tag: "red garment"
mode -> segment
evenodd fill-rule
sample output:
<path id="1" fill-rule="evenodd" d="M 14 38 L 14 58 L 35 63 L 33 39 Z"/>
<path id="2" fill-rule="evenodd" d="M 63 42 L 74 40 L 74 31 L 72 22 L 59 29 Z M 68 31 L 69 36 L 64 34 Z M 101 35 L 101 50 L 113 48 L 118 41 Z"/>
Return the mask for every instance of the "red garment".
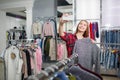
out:
<path id="1" fill-rule="evenodd" d="M 89 26 L 90 28 L 90 38 L 93 39 L 94 39 L 93 30 L 92 29 L 93 27 L 91 21 Z"/>
<path id="2" fill-rule="evenodd" d="M 63 39 L 66 43 L 68 55 L 68 59 L 72 54 L 72 53 L 75 42 L 77 39 L 76 35 L 71 33 L 65 33 L 65 36 L 60 36 L 62 40 Z"/>

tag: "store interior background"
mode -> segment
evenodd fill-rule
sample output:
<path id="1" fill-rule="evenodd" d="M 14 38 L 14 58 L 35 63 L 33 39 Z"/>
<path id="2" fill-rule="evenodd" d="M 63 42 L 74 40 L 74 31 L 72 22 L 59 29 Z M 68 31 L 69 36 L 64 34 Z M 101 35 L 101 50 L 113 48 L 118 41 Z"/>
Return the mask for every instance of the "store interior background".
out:
<path id="1" fill-rule="evenodd" d="M 112 28 L 110 27 L 120 28 L 120 1 L 118 0 L 81 0 L 44 0 L 0 0 L 0 36 L 1 36 L 0 41 L 0 54 L 6 47 L 6 31 L 10 29 L 11 29 L 16 26 L 17 27 L 25 26 L 25 27 L 27 34 L 27 38 L 30 39 L 31 39 L 31 27 L 32 23 L 36 20 L 37 17 L 44 17 L 57 16 L 57 20 L 59 21 L 58 14 L 59 12 L 59 16 L 62 13 L 69 13 L 73 15 L 73 20 L 71 23 L 72 26 L 65 28 L 66 31 L 72 30 L 73 33 L 79 20 L 83 19 L 87 19 L 89 21 L 98 21 L 99 23 L 99 33 L 102 28 Z M 98 37 L 97 42 L 100 43 L 100 38 L 99 39 Z M 12 16 L 12 18 L 10 14 L 13 14 L 17 16 Z M 56 24 L 59 25 L 59 24 L 60 23 Z"/>

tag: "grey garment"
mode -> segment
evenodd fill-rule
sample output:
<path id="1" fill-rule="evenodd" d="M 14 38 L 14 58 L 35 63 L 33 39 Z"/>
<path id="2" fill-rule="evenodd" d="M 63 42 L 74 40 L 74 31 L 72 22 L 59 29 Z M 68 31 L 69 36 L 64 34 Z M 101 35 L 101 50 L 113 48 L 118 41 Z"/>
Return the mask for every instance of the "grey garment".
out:
<path id="1" fill-rule="evenodd" d="M 83 69 L 78 66 L 71 66 L 68 71 L 75 76 L 76 76 L 76 80 L 101 80 L 101 78 L 100 78 L 94 74 L 87 71 Z"/>
<path id="2" fill-rule="evenodd" d="M 91 42 L 90 38 L 82 38 L 84 39 L 80 39 L 75 42 L 75 45 L 73 51 L 73 55 L 76 54 L 78 54 L 78 63 L 82 65 L 83 67 L 87 69 L 95 71 L 96 73 L 100 73 L 100 62 L 99 57 L 100 53 L 100 49 L 96 44 Z M 94 70 L 93 69 L 93 65 L 95 65 L 95 66 Z"/>

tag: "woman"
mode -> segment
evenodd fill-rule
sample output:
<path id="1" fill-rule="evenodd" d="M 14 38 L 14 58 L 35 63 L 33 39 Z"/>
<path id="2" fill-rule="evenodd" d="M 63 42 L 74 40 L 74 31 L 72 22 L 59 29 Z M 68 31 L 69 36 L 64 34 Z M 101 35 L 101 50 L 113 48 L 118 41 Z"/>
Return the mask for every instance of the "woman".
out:
<path id="1" fill-rule="evenodd" d="M 65 31 L 63 30 L 64 26 L 63 27 L 64 23 L 69 22 L 67 20 L 63 20 L 63 17 L 60 18 L 59 30 L 59 34 L 62 40 L 63 39 L 66 43 L 68 54 L 68 59 L 72 54 L 73 48 L 76 40 L 88 37 L 89 35 L 88 30 L 89 32 L 88 25 L 89 25 L 87 21 L 85 20 L 81 20 L 78 24 L 76 31 L 74 34 L 70 33 L 63 32 Z M 63 14 L 63 16 L 64 16 L 64 15 Z"/>
<path id="2" fill-rule="evenodd" d="M 90 39 L 89 36 L 88 22 L 85 20 L 81 20 L 78 24 L 76 31 L 74 34 L 70 33 L 67 33 L 63 31 L 63 27 L 64 29 L 63 24 L 68 21 L 62 19 L 61 17 L 60 19 L 59 30 L 59 34 L 61 38 L 62 39 L 66 42 L 68 54 L 68 58 L 73 54 L 71 53 L 76 54 L 78 54 L 78 58 L 77 63 L 81 64 L 83 67 L 89 70 L 93 70 L 93 65 L 95 65 L 94 70 L 96 73 L 100 73 L 100 68 L 99 55 L 100 51 L 98 47 L 93 41 L 93 40 Z"/>

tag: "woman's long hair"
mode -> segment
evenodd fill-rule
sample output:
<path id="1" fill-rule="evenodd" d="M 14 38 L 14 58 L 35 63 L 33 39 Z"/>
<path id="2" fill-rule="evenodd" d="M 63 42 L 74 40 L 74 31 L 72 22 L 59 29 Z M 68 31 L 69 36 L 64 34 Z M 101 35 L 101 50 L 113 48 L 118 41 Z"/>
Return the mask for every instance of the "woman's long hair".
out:
<path id="1" fill-rule="evenodd" d="M 87 20 L 82 20 L 78 23 L 77 28 L 75 34 L 78 32 L 78 28 L 79 24 L 83 21 L 87 23 L 87 28 L 83 35 L 83 37 L 89 37 L 89 26 L 88 28 L 89 24 Z"/>

